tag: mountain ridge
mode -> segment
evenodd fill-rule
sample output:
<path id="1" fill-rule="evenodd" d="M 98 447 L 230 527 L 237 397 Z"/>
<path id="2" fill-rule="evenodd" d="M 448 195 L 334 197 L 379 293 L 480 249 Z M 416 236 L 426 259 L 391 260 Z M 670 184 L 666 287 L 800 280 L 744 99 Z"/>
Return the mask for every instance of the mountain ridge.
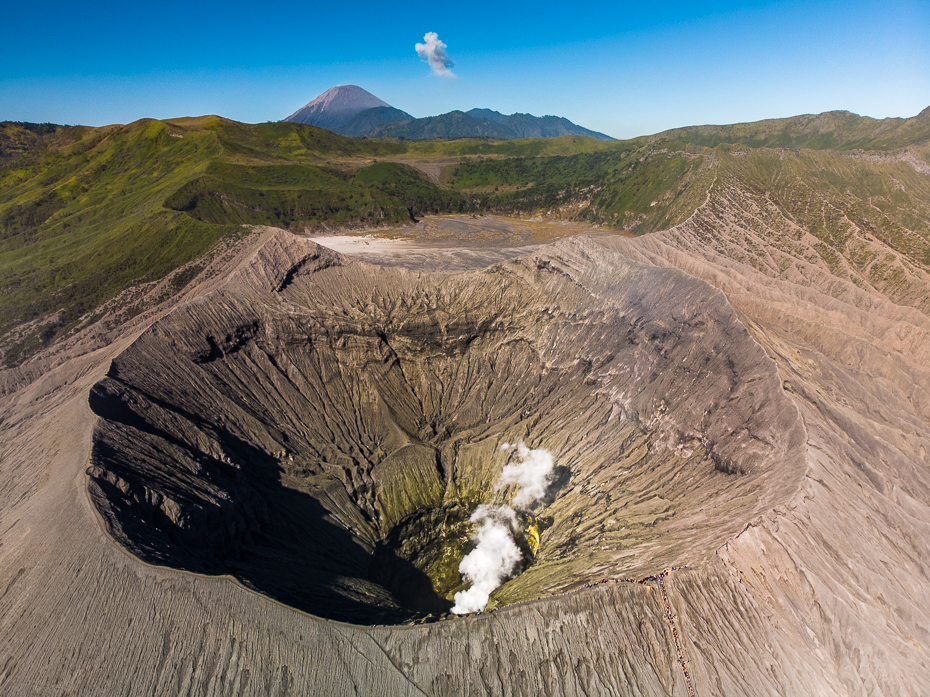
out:
<path id="1" fill-rule="evenodd" d="M 393 137 L 409 140 L 475 138 L 489 138 L 503 140 L 531 138 L 548 138 L 569 135 L 581 135 L 604 141 L 615 140 L 608 135 L 582 127 L 562 117 L 548 115 L 539 117 L 526 113 L 503 114 L 490 109 L 476 108 L 465 112 L 456 110 L 435 116 L 416 118 L 355 85 L 346 85 L 330 88 L 284 120 L 315 125 L 350 137 Z"/>
<path id="2" fill-rule="evenodd" d="M 885 149 L 901 147 L 930 138 L 930 106 L 913 117 L 893 117 L 878 119 L 840 110 L 725 125 L 705 125 L 681 127 L 660 132 L 649 137 L 650 142 L 665 140 L 681 140 L 698 145 L 713 147 L 722 143 L 740 143 L 753 147 L 775 147 L 848 150 L 857 149 Z"/>

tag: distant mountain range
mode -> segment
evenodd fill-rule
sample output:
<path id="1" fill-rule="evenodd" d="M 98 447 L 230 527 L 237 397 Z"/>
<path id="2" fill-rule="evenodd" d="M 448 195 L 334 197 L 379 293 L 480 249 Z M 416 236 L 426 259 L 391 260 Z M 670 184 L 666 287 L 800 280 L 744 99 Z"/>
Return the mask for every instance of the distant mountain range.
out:
<path id="1" fill-rule="evenodd" d="M 284 120 L 314 125 L 345 135 L 355 137 L 394 137 L 412 140 L 466 138 L 487 138 L 505 140 L 528 138 L 548 138 L 566 135 L 582 135 L 605 141 L 613 139 L 607 135 L 581 127 L 562 117 L 552 116 L 539 117 L 521 113 L 506 115 L 490 109 L 476 108 L 467 112 L 453 111 L 442 115 L 417 119 L 405 112 L 390 105 L 358 86 L 348 85 L 332 87 Z"/>

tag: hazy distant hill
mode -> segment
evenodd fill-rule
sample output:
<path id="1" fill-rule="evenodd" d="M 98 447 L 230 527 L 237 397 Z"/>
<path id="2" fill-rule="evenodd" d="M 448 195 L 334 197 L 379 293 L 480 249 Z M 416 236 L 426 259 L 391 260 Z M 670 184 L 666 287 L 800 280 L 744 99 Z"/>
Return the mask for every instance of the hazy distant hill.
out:
<path id="1" fill-rule="evenodd" d="M 530 114 L 516 113 L 509 116 L 493 110 L 484 108 L 469 109 L 466 113 L 474 117 L 488 120 L 500 124 L 513 133 L 515 138 L 548 138 L 566 135 L 578 135 L 592 137 L 601 140 L 614 140 L 610 136 L 581 127 L 562 117 L 552 116 L 537 117 Z"/>
<path id="2" fill-rule="evenodd" d="M 614 140 L 610 136 L 581 127 L 564 118 L 555 116 L 548 116 L 537 117 L 530 114 L 516 113 L 504 118 L 500 123 L 514 132 L 517 138 L 535 138 L 540 137 L 544 138 L 557 137 L 565 135 L 581 135 L 595 138 L 599 140 Z"/>
<path id="3" fill-rule="evenodd" d="M 481 137 L 501 139 L 548 138 L 570 135 L 580 135 L 602 140 L 614 140 L 607 135 L 581 127 L 564 118 L 553 116 L 538 117 L 528 114 L 519 113 L 508 116 L 489 109 L 473 109 L 467 112 L 455 111 L 438 116 L 395 123 L 390 122 L 382 124 L 367 135 L 374 137 L 392 136 L 415 140 L 438 138 L 458 138 Z"/>
<path id="4" fill-rule="evenodd" d="M 474 117 L 488 120 L 500 123 L 507 119 L 507 116 L 497 111 L 485 108 L 475 108 L 464 113 Z"/>
<path id="5" fill-rule="evenodd" d="M 335 130 L 342 135 L 353 137 L 364 137 L 368 136 L 381 125 L 387 122 L 394 122 L 410 120 L 411 115 L 399 109 L 388 106 L 374 107 L 361 112 Z"/>
<path id="6" fill-rule="evenodd" d="M 412 140 L 420 140 L 442 138 L 489 138 L 505 140 L 515 138 L 511 130 L 492 121 L 473 117 L 462 111 L 453 111 L 439 116 L 384 123 L 367 134 L 371 137 L 397 137 Z"/>
<path id="7" fill-rule="evenodd" d="M 350 137 L 395 137 L 410 140 L 472 138 L 487 138 L 504 140 L 532 138 L 549 138 L 567 135 L 580 135 L 605 141 L 614 140 L 607 135 L 581 127 L 562 117 L 552 116 L 539 117 L 521 113 L 506 115 L 490 109 L 473 109 L 467 112 L 453 111 L 442 115 L 416 119 L 357 86 L 349 85 L 332 87 L 284 120 L 318 126 Z"/>

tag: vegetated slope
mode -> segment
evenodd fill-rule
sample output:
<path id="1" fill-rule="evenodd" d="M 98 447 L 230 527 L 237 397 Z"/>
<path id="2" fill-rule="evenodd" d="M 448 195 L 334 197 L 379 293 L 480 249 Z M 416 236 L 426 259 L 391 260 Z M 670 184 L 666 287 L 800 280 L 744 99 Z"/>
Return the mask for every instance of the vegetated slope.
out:
<path id="1" fill-rule="evenodd" d="M 746 239 L 745 260 L 770 273 L 785 273 L 790 261 L 797 275 L 813 273 L 812 267 L 856 286 L 873 288 L 900 305 L 918 305 L 924 312 L 930 310 L 930 300 L 923 292 L 913 295 L 914 278 L 930 269 L 930 168 L 927 164 L 927 149 L 917 148 L 887 156 L 866 153 L 804 150 L 800 153 L 762 149 L 749 152 L 738 146 L 719 146 L 715 151 L 718 164 L 716 180 L 707 203 L 732 222 L 752 219 L 750 230 L 759 235 L 759 240 Z M 717 233 L 707 228 L 702 232 L 708 241 Z M 772 249 L 787 256 L 776 256 Z M 762 248 L 771 250 L 761 256 Z"/>
<path id="2" fill-rule="evenodd" d="M 6 365 L 15 364 L 72 329 L 94 322 L 93 309 L 131 285 L 157 279 L 204 253 L 223 235 L 238 234 L 240 223 L 270 222 L 282 226 L 323 221 L 392 222 L 408 220 L 420 210 L 456 209 L 461 198 L 453 192 L 441 192 L 427 178 L 406 166 L 379 164 L 363 175 L 356 171 L 373 158 L 405 152 L 404 145 L 352 140 L 308 125 L 285 123 L 244 125 L 213 116 L 165 121 L 144 120 L 125 126 L 73 129 L 0 166 L 0 290 L 5 298 L 0 311 L 0 343 Z M 340 167 L 325 165 L 328 157 L 343 163 Z"/>
<path id="3" fill-rule="evenodd" d="M 928 264 L 928 216 L 927 175 L 930 171 L 930 110 L 913 119 L 872 122 L 870 131 L 885 149 L 877 151 L 819 149 L 755 148 L 739 143 L 717 143 L 713 148 L 694 144 L 681 132 L 669 132 L 667 141 L 654 138 L 619 142 L 591 152 L 544 157 L 516 157 L 465 162 L 446 172 L 446 182 L 465 197 L 476 200 L 483 210 L 582 220 L 622 228 L 639 234 L 671 227 L 684 221 L 707 197 L 714 182 L 736 182 L 755 191 L 768 192 L 770 202 L 788 215 L 810 224 L 810 229 L 827 247 L 845 244 L 835 222 L 844 215 L 850 218 L 848 227 L 857 226 L 881 237 L 919 263 Z M 751 127 L 763 131 L 761 124 L 719 128 L 718 140 L 736 140 Z M 848 143 L 859 131 L 848 129 L 830 136 Z M 882 264 L 871 264 L 873 275 L 881 272 Z M 864 257 L 854 263 L 870 264 Z"/>
<path id="4" fill-rule="evenodd" d="M 186 213 L 202 222 L 217 223 L 265 224 L 302 229 L 316 225 L 341 225 L 349 223 L 395 223 L 415 220 L 415 215 L 460 210 L 465 206 L 458 193 L 438 188 L 423 174 L 408 165 L 388 162 L 373 163 L 355 171 L 307 165 L 241 165 L 213 162 L 205 174 L 187 183 L 165 200 L 165 207 Z"/>
<path id="5" fill-rule="evenodd" d="M 650 141 L 677 140 L 710 147 L 723 143 L 741 143 L 751 147 L 829 149 L 851 150 L 856 149 L 884 150 L 901 148 L 916 143 L 926 143 L 930 135 L 930 106 L 915 117 L 876 119 L 861 116 L 845 111 L 835 111 L 732 125 L 706 125 L 673 129 L 651 136 Z"/>
<path id="6" fill-rule="evenodd" d="M 38 148 L 62 132 L 76 130 L 72 127 L 62 126 L 49 123 L 36 124 L 32 123 L 4 121 L 0 123 L 0 163 Z"/>
<path id="7" fill-rule="evenodd" d="M 525 157 L 465 162 L 447 173 L 447 182 L 467 198 L 475 200 L 482 209 L 496 213 L 532 215 L 592 222 L 632 231 L 638 234 L 668 227 L 686 219 L 703 200 L 713 179 L 712 154 L 690 147 L 674 151 L 644 147 L 636 141 L 617 144 L 609 149 L 574 155 L 542 157 Z"/>

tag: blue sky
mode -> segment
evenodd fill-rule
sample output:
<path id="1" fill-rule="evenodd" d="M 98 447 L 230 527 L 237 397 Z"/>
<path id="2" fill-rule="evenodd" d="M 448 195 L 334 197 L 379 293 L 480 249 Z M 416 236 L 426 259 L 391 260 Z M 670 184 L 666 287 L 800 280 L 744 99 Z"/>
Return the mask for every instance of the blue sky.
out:
<path id="1" fill-rule="evenodd" d="M 432 3 L 238 3 L 64 3 L 54 0 L 36 5 L 22 1 L 6 3 L 0 23 L 0 119 L 97 125 L 211 113 L 250 123 L 284 118 L 333 84 L 356 84 L 417 117 L 482 106 L 508 113 L 556 114 L 616 137 L 631 137 L 683 125 L 738 122 L 840 109 L 874 117 L 911 116 L 930 105 L 930 4 L 927 0 L 822 2 L 697 2 L 512 4 L 502 2 Z M 438 34 L 455 64 L 456 79 L 436 77 L 413 49 L 430 30 Z"/>

